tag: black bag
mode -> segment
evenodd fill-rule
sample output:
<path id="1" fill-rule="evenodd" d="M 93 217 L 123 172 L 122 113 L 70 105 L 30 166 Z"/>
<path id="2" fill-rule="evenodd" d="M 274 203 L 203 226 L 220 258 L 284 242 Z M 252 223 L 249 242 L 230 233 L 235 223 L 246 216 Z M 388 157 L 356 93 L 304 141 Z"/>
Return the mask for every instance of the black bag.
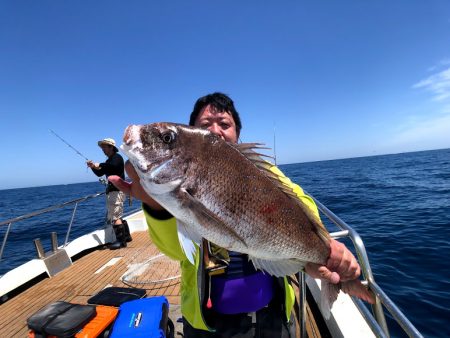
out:
<path id="1" fill-rule="evenodd" d="M 57 301 L 46 306 L 32 315 L 27 320 L 28 328 L 32 330 L 37 334 L 47 335 L 51 335 L 63 338 L 75 336 L 74 335 L 79 331 L 96 315 L 96 310 L 94 305 L 86 305 L 74 304 L 62 301 Z"/>
<path id="2" fill-rule="evenodd" d="M 109 287 L 102 290 L 92 297 L 88 299 L 87 304 L 93 304 L 111 306 L 118 307 L 125 302 L 142 298 L 146 297 L 146 290 L 142 289 L 134 288 Z"/>

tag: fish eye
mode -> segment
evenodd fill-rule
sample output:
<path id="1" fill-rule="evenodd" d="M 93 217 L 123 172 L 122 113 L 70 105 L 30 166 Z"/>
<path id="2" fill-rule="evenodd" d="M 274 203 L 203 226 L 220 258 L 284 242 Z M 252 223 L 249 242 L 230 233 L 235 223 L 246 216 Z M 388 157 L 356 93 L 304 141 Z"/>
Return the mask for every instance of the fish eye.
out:
<path id="1" fill-rule="evenodd" d="M 169 144 L 173 142 L 175 140 L 176 136 L 175 132 L 171 131 L 168 131 L 161 134 L 161 139 L 165 144 Z"/>

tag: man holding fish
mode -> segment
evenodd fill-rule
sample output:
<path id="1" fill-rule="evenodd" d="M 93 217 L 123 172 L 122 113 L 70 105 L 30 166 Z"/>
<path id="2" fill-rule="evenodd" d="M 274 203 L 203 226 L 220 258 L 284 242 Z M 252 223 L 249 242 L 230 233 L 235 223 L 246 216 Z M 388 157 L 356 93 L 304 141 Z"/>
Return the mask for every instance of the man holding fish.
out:
<path id="1" fill-rule="evenodd" d="M 322 279 L 323 298 L 333 302 L 341 285 L 346 292 L 371 302 L 373 298 L 359 281 L 360 267 L 352 254 L 343 244 L 331 239 L 321 222 L 317 208 L 311 198 L 305 195 L 302 189 L 283 175 L 279 169 L 262 159 L 256 151 L 258 144 L 238 144 L 241 122 L 232 100 L 222 93 L 214 93 L 198 99 L 190 116 L 190 127 L 167 123 L 127 127 L 122 148 L 129 158 L 125 168 L 133 183 L 128 183 L 117 177 L 109 178 L 119 189 L 141 200 L 153 242 L 168 256 L 181 262 L 182 278 L 181 295 L 185 337 L 295 337 L 295 328 L 292 312 L 294 301 L 294 291 L 285 276 L 304 270 L 313 277 Z"/>

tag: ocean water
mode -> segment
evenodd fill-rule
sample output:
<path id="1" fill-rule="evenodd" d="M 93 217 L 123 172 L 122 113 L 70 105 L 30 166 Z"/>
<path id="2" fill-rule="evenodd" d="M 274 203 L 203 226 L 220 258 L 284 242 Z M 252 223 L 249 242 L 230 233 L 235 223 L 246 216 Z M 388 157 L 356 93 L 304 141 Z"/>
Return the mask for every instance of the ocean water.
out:
<path id="1" fill-rule="evenodd" d="M 281 166 L 283 172 L 326 206 L 359 233 L 365 244 L 375 280 L 421 333 L 426 337 L 450 337 L 450 267 L 446 260 L 450 251 L 450 149 L 429 151 L 306 163 Z M 400 329 L 387 317 L 393 336 L 402 336 Z"/>
<path id="2" fill-rule="evenodd" d="M 33 240 L 39 237 L 46 252 L 51 250 L 51 232 L 57 232 L 59 246 L 64 243 L 75 205 L 71 204 L 63 208 L 15 223 L 11 228 L 0 265 L 0 275 L 36 257 L 36 251 Z M 15 189 L 0 190 L 0 222 L 56 205 L 105 191 L 105 187 L 99 182 L 84 183 Z M 69 241 L 87 233 L 105 226 L 106 216 L 106 195 L 102 195 L 79 203 L 77 207 L 69 238 Z M 130 208 L 127 200 L 123 207 L 125 213 L 140 207 L 140 202 L 135 200 Z M 8 226 L 4 225 L 0 229 L 0 242 L 1 244 Z"/>
<path id="3" fill-rule="evenodd" d="M 420 152 L 284 165 L 280 166 L 283 172 L 355 229 L 361 236 L 365 244 L 375 280 L 425 337 L 450 337 L 449 319 L 450 315 L 450 268 L 445 260 L 450 250 L 450 149 Z M 0 267 L 0 274 L 34 257 L 35 251 L 32 239 L 40 237 L 46 249 L 50 250 L 50 231 L 58 231 L 60 244 L 63 240 L 71 217 L 73 207 L 67 207 L 57 214 L 20 222 L 12 229 Z M 103 191 L 103 186 L 97 182 L 88 183 L 8 190 L 0 190 L 0 221 L 84 196 Z M 70 239 L 104 226 L 105 208 L 105 198 L 101 197 L 79 204 Z M 402 330 L 387 316 L 392 337 L 403 337 Z M 140 206 L 135 200 L 132 207 L 126 206 L 127 211 Z M 5 231 L 3 226 L 0 231 L 0 241 Z M 350 247 L 351 243 L 346 239 L 345 244 Z"/>

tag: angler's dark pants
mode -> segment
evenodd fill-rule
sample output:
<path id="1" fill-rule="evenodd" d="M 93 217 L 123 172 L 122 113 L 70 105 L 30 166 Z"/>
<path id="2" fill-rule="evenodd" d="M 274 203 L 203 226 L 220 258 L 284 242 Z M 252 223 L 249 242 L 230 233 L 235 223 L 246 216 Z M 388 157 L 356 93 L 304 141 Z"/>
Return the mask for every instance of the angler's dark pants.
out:
<path id="1" fill-rule="evenodd" d="M 294 316 L 295 315 L 291 314 L 291 320 L 286 324 L 285 315 L 280 309 L 269 306 L 262 309 L 253 314 L 248 314 L 226 315 L 217 313 L 209 316 L 209 322 L 216 330 L 216 332 L 211 332 L 195 329 L 183 318 L 183 333 L 185 338 L 223 338 L 227 337 L 240 338 L 295 338 L 295 332 L 296 328 Z"/>
<path id="2" fill-rule="evenodd" d="M 119 242 L 124 243 L 132 241 L 132 239 L 127 221 L 122 219 L 122 223 L 120 224 L 112 224 L 113 229 L 117 240 Z"/>

